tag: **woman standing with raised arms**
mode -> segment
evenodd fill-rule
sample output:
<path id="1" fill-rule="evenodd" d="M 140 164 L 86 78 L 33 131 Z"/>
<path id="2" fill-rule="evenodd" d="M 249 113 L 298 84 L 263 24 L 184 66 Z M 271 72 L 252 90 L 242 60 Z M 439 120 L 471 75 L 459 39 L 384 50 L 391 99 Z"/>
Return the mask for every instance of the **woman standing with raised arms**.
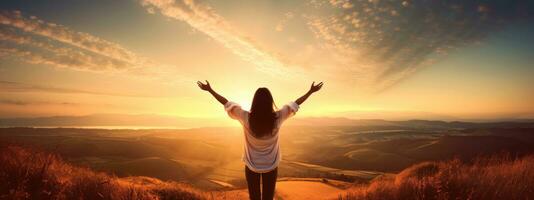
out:
<path id="1" fill-rule="evenodd" d="M 278 132 L 283 122 L 297 112 L 301 104 L 312 94 L 320 90 L 324 83 L 316 84 L 313 82 L 308 92 L 293 102 L 284 105 L 281 109 L 277 110 L 272 96 L 269 90 L 263 87 L 257 89 L 254 96 L 251 107 L 250 112 L 242 109 L 239 105 L 228 100 L 214 91 L 208 81 L 205 83 L 198 81 L 197 84 L 203 90 L 207 91 L 215 97 L 224 107 L 226 111 L 231 118 L 239 121 L 243 127 L 245 142 L 245 146 L 243 156 L 243 160 L 245 164 L 245 173 L 248 186 L 249 196 L 251 200 L 273 200 L 277 176 L 277 168 L 281 158 L 279 147 L 279 137 Z M 260 180 L 262 183 L 262 188 L 260 188 Z"/>

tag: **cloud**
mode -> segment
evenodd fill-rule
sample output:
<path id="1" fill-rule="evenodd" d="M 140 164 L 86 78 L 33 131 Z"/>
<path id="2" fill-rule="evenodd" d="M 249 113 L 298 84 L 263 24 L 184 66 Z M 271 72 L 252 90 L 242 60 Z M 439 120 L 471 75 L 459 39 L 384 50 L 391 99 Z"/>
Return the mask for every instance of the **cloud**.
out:
<path id="1" fill-rule="evenodd" d="M 27 101 L 8 99 L 0 99 L 0 104 L 10 105 L 17 106 L 21 106 L 40 105 L 55 105 L 70 106 L 74 106 L 79 105 L 79 104 L 67 102 L 57 102 L 59 103 L 54 102 L 50 102 L 34 101 Z"/>
<path id="2" fill-rule="evenodd" d="M 282 20 L 276 25 L 275 30 L 279 32 L 283 31 L 285 29 L 286 25 L 290 19 L 294 18 L 294 14 L 291 12 L 287 12 L 284 16 Z"/>
<path id="3" fill-rule="evenodd" d="M 219 43 L 244 60 L 254 64 L 260 71 L 275 75 L 288 76 L 289 69 L 286 63 L 273 54 L 261 48 L 247 37 L 243 35 L 231 26 L 224 18 L 219 15 L 210 7 L 206 5 L 200 4 L 193 0 L 176 1 L 172 0 L 141 0 L 142 5 L 146 7 L 149 13 L 153 13 L 159 11 L 162 15 L 185 22 L 195 29 L 207 35 Z"/>
<path id="4" fill-rule="evenodd" d="M 130 63 L 94 54 L 90 52 L 82 51 L 68 47 L 60 46 L 50 42 L 44 42 L 35 37 L 21 33 L 17 33 L 9 29 L 0 30 L 0 41 L 4 41 L 0 45 L 0 52 L 3 52 L 4 56 L 8 55 L 12 55 L 15 59 L 34 64 L 46 64 L 58 67 L 67 68 L 74 68 L 84 70 L 91 70 L 95 71 L 128 69 L 131 65 Z"/>
<path id="5" fill-rule="evenodd" d="M 117 44 L 104 40 L 86 33 L 76 32 L 64 26 L 44 21 L 34 16 L 24 17 L 20 11 L 0 11 L 0 40 L 0 50 L 4 55 L 14 55 L 17 59 L 37 64 L 48 64 L 57 67 L 96 71 L 126 70 L 147 67 L 153 64 L 147 59 L 139 56 Z"/>
<path id="6" fill-rule="evenodd" d="M 0 99 L 0 104 L 16 105 L 20 106 L 21 105 L 29 105 L 29 103 L 24 101 L 16 100 L 4 99 Z"/>
<path id="7" fill-rule="evenodd" d="M 158 80 L 166 84 L 181 84 L 193 82 L 191 75 L 185 73 L 175 66 L 162 64 L 136 54 L 117 44 L 86 33 L 78 32 L 61 25 L 44 21 L 34 16 L 26 17 L 19 11 L 0 11 L 0 57 L 6 58 L 7 57 L 24 62 L 35 64 L 43 64 L 56 67 L 97 72 L 127 72 L 126 74 L 137 78 Z"/>
<path id="8" fill-rule="evenodd" d="M 518 0 L 506 1 L 464 1 L 460 0 L 446 1 L 431 1 L 417 0 L 395 1 L 373 0 L 332 0 L 327 4 L 311 1 L 312 6 L 326 10 L 326 12 L 306 13 L 305 15 L 310 29 L 328 53 L 333 54 L 333 63 L 339 68 L 344 70 L 358 83 L 371 86 L 376 90 L 383 90 L 393 85 L 458 48 L 481 42 L 491 34 L 502 29 L 511 22 L 532 20 L 532 13 L 528 13 L 533 6 L 527 1 Z"/>
<path id="9" fill-rule="evenodd" d="M 46 22 L 34 16 L 30 16 L 29 18 L 23 16 L 20 11 L 2 11 L 0 14 L 0 24 L 17 28 L 25 32 L 31 33 L 55 40 L 70 45 L 104 56 L 131 63 L 141 63 L 145 62 L 145 58 L 143 58 L 113 42 L 110 42 L 92 35 L 85 33 L 74 31 L 64 26 L 58 24 Z"/>
<path id="10" fill-rule="evenodd" d="M 0 81 L 0 91 L 7 93 L 12 93 L 35 92 L 55 93 L 76 94 L 99 95 L 110 96 L 133 97 L 157 97 L 159 96 L 154 96 L 137 94 L 115 93 L 84 90 L 74 89 L 72 88 L 58 87 L 42 85 L 29 84 L 25 83 L 5 81 Z"/>

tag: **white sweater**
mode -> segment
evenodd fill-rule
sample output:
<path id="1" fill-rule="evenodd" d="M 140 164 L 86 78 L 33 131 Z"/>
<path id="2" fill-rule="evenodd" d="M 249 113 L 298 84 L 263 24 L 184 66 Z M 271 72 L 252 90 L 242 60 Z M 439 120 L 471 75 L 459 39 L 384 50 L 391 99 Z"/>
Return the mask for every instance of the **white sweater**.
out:
<path id="1" fill-rule="evenodd" d="M 294 102 L 289 103 L 276 112 L 277 118 L 272 135 L 265 138 L 255 138 L 251 132 L 249 124 L 249 112 L 244 110 L 236 103 L 228 101 L 224 106 L 226 111 L 231 118 L 237 120 L 242 124 L 244 132 L 244 150 L 242 159 L 248 167 L 251 170 L 258 173 L 266 173 L 276 168 L 281 160 L 281 155 L 279 147 L 279 134 L 278 134 L 281 124 L 287 119 L 295 114 L 299 110 L 299 105 Z"/>

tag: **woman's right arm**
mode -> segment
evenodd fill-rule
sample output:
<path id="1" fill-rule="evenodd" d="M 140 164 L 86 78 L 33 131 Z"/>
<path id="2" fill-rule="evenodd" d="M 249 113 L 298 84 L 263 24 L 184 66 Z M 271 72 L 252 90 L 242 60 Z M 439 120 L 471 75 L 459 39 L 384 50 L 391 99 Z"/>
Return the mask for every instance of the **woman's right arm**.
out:
<path id="1" fill-rule="evenodd" d="M 315 86 L 315 82 L 313 82 L 308 92 L 306 93 L 295 101 L 298 105 L 300 105 L 312 94 L 320 90 L 323 85 L 323 82 L 321 82 L 316 85 Z"/>
<path id="2" fill-rule="evenodd" d="M 199 81 L 197 83 L 198 86 L 203 90 L 207 91 L 219 102 L 224 105 L 224 107 L 228 115 L 233 119 L 235 119 L 243 122 L 247 114 L 247 111 L 245 111 L 237 104 L 233 102 L 229 101 L 224 97 L 219 94 L 212 89 L 207 79 L 205 84 Z"/>

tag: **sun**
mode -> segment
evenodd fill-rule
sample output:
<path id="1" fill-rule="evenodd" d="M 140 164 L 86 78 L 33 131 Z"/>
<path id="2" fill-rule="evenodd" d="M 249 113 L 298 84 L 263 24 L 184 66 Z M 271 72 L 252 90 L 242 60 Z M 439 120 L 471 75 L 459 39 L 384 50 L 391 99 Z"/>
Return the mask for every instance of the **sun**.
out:
<path id="1" fill-rule="evenodd" d="M 246 96 L 241 96 L 237 98 L 234 100 L 230 100 L 233 101 L 239 104 L 240 106 L 241 104 L 242 109 L 249 111 L 250 111 L 251 106 L 252 102 L 252 97 Z"/>

